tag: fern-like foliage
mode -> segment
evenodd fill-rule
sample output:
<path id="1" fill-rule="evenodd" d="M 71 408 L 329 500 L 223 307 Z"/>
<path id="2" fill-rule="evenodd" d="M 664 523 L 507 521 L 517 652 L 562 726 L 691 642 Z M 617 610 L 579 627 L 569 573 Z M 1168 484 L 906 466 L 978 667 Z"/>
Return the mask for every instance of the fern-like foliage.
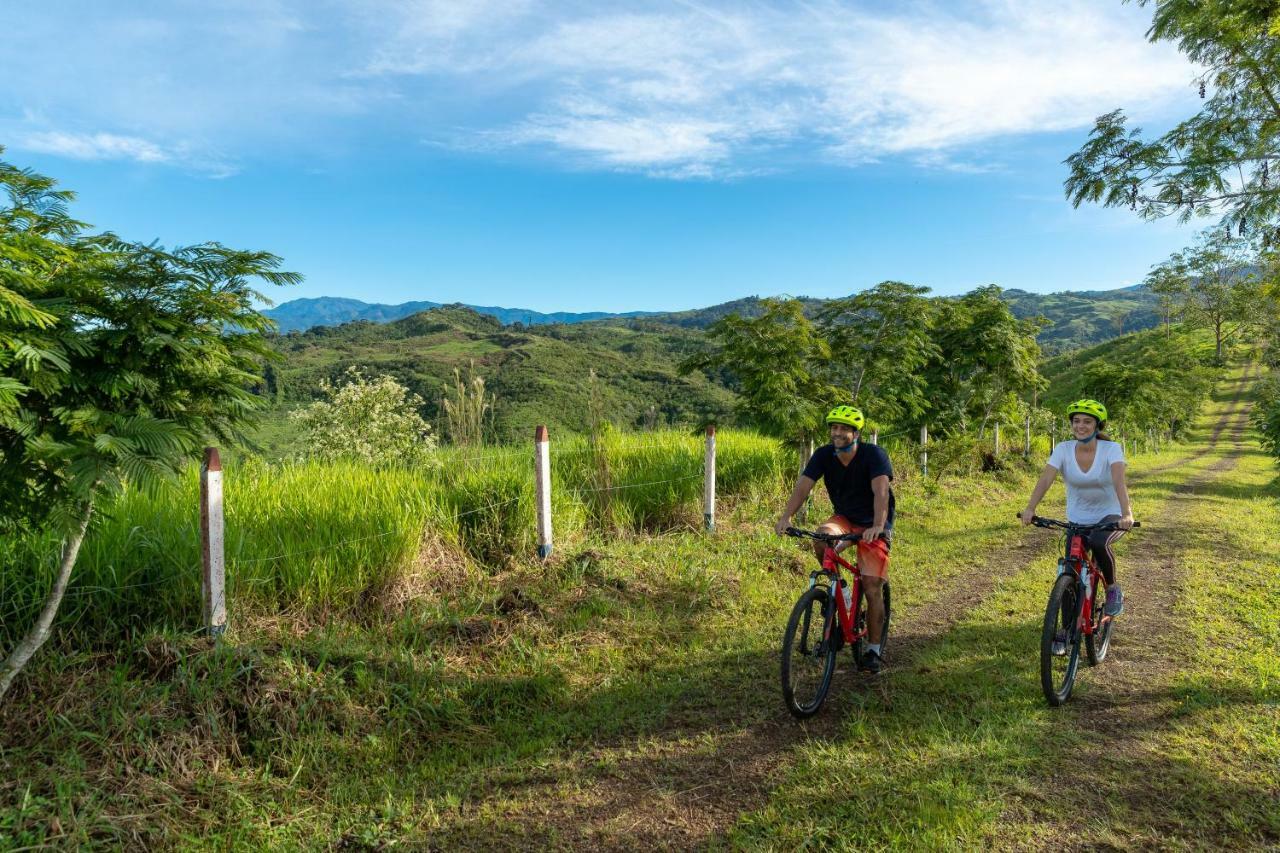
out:
<path id="1" fill-rule="evenodd" d="M 276 356 L 262 337 L 273 325 L 254 306 L 264 298 L 255 287 L 295 284 L 301 276 L 279 270 L 280 258 L 265 252 L 235 250 L 213 242 L 169 250 L 156 244 L 129 242 L 109 233 L 92 235 L 67 213 L 73 194 L 57 188 L 52 179 L 0 163 L 0 528 L 58 520 L 64 508 L 131 484 L 150 489 L 170 478 L 207 443 L 232 444 L 241 441 L 258 407 L 262 367 Z"/>

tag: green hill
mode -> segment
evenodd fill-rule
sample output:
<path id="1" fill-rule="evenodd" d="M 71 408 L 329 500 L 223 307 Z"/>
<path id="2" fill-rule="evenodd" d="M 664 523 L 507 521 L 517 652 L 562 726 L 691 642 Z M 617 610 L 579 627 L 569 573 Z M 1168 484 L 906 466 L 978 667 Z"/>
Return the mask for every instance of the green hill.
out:
<path id="1" fill-rule="evenodd" d="M 591 321 L 541 325 L 503 324 L 500 318 L 461 306 L 442 306 L 386 323 L 363 320 L 284 334 L 277 339 L 285 363 L 272 371 L 267 389 L 287 406 L 311 400 L 322 379 L 336 379 L 351 365 L 371 374 L 391 374 L 426 401 L 428 417 L 437 418 L 444 385 L 452 382 L 454 370 L 474 365 L 498 400 L 493 416 L 494 437 L 502 442 L 524 439 L 539 422 L 561 432 L 581 433 L 588 429 L 593 403 L 603 417 L 624 428 L 672 426 L 690 427 L 708 420 L 730 423 L 735 397 L 729 377 L 681 376 L 675 367 L 681 358 L 701 347 L 705 326 L 730 313 L 758 314 L 761 300 L 752 297 L 700 310 L 635 318 L 613 317 Z M 1113 335 L 1124 326 L 1156 323 L 1150 295 L 1139 289 L 1043 296 L 1019 291 L 1004 292 L 1016 315 L 1044 314 L 1054 323 L 1040 337 L 1048 354 Z M 279 412 L 266 423 L 260 438 L 269 448 L 287 446 L 292 439 L 286 419 Z M 1078 380 L 1081 373 L 1052 365 L 1072 365 L 1093 355 L 1077 354 L 1064 361 L 1055 358 L 1049 369 Z M 805 298 L 806 311 L 815 311 L 824 301 Z M 1074 387 L 1054 379 L 1053 387 Z"/>
<path id="2" fill-rule="evenodd" d="M 440 308 L 465 308 L 514 326 L 607 324 L 631 327 L 637 322 L 699 330 L 734 312 L 749 318 L 761 312 L 761 297 L 751 296 L 703 308 L 675 312 L 614 314 L 599 312 L 546 314 L 529 310 L 479 306 L 445 306 L 432 302 L 409 302 L 398 305 L 367 304 L 356 300 L 327 297 L 289 301 L 265 313 L 278 321 L 282 332 L 303 331 L 322 325 L 332 326 L 352 322 L 389 323 L 419 312 Z M 1051 323 L 1040 335 L 1041 347 L 1050 354 L 1106 340 L 1118 335 L 1155 326 L 1159 321 L 1155 296 L 1141 286 L 1110 290 L 1039 294 L 1017 289 L 1005 290 L 1003 295 L 1019 318 L 1043 316 Z M 816 313 L 827 300 L 801 296 L 807 314 Z"/>
<path id="3" fill-rule="evenodd" d="M 498 439 L 504 442 L 528 437 L 538 423 L 575 433 L 588 429 L 593 398 L 600 413 L 619 426 L 633 427 L 692 424 L 715 418 L 725 421 L 734 401 L 732 392 L 700 375 L 679 376 L 675 364 L 700 344 L 700 331 L 639 321 L 515 327 L 465 308 L 447 306 L 385 324 L 359 322 L 289 334 L 277 339 L 286 362 L 273 373 L 274 392 L 285 402 L 309 401 L 322 378 L 336 379 L 351 364 L 373 374 L 391 374 L 427 401 L 429 416 L 436 416 L 444 384 L 452 381 L 454 369 L 466 370 L 472 361 L 498 399 L 493 419 Z"/>

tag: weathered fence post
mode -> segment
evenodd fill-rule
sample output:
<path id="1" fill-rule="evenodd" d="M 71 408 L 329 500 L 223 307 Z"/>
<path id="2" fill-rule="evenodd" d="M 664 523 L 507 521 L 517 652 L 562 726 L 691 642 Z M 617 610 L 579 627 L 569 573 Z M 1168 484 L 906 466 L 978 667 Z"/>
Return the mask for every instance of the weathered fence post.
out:
<path id="1" fill-rule="evenodd" d="M 1025 421 L 1024 444 L 1024 458 L 1029 459 L 1031 455 L 1031 444 L 1032 440 L 1031 423 L 1031 417 L 1027 414 Z"/>
<path id="2" fill-rule="evenodd" d="M 213 636 L 219 636 L 225 631 L 227 623 L 225 588 L 224 525 L 222 469 L 218 448 L 206 446 L 201 468 L 200 485 L 200 524 L 202 547 L 202 595 L 204 628 Z"/>
<path id="3" fill-rule="evenodd" d="M 709 531 L 714 530 L 715 512 L 716 466 L 716 448 L 715 425 L 709 425 L 706 429 L 704 464 L 704 513 L 705 529 Z"/>
<path id="4" fill-rule="evenodd" d="M 871 444 L 878 445 L 878 430 L 874 430 L 871 435 Z"/>
<path id="5" fill-rule="evenodd" d="M 548 559 L 552 552 L 551 491 L 551 473 L 549 457 L 549 434 L 546 425 L 538 425 L 535 431 L 535 480 L 537 515 L 538 557 L 543 560 Z"/>
<path id="6" fill-rule="evenodd" d="M 994 432 L 993 436 L 994 440 L 993 445 L 995 458 L 999 456 L 1001 451 L 1000 430 L 1000 424 L 997 422 L 994 426 Z"/>
<path id="7" fill-rule="evenodd" d="M 928 476 L 928 453 L 927 449 L 928 443 L 928 427 L 925 425 L 921 427 L 920 438 L 921 449 L 920 458 L 920 465 L 923 476 Z"/>

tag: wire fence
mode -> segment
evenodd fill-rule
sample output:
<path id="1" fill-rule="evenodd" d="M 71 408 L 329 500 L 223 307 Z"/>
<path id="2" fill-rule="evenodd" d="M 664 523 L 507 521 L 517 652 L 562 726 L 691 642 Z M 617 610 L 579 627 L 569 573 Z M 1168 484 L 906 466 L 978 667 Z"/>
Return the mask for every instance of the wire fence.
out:
<path id="1" fill-rule="evenodd" d="M 703 480 L 702 504 L 709 529 L 715 515 L 716 492 L 714 444 L 709 437 L 701 442 L 694 436 L 664 434 L 637 440 L 633 435 L 601 445 L 584 444 L 547 450 L 546 460 L 571 458 L 576 455 L 602 458 L 607 466 L 612 451 L 627 455 L 654 450 L 689 452 L 691 471 L 682 460 L 674 466 L 690 473 L 628 482 L 637 473 L 634 466 L 623 474 L 621 482 L 601 482 L 596 477 L 607 477 L 618 472 L 577 470 L 580 481 L 564 483 L 564 474 L 575 469 L 555 465 L 539 474 L 540 457 L 536 447 L 528 472 L 532 480 L 496 483 L 502 490 L 518 489 L 518 495 L 447 513 L 430 512 L 416 529 L 402 527 L 329 541 L 309 547 L 286 549 L 263 556 L 216 555 L 217 566 L 231 565 L 237 586 L 256 587 L 280 582 L 274 575 L 259 577 L 252 568 L 265 565 L 286 565 L 317 554 L 338 552 L 355 545 L 406 536 L 416 538 L 433 525 L 453 524 L 468 518 L 506 511 L 523 503 L 520 518 L 500 520 L 498 524 L 525 531 L 519 535 L 528 536 L 530 516 L 536 515 L 536 535 L 540 556 L 549 556 L 552 540 L 551 506 L 552 470 L 561 474 L 554 487 L 557 494 L 587 508 L 583 519 L 603 510 L 591 500 L 596 495 L 626 494 L 645 489 L 656 491 L 640 515 L 653 518 L 652 507 L 662 504 L 658 514 L 669 512 L 668 503 L 694 501 L 685 484 Z M 118 584 L 95 582 L 74 586 L 66 592 L 67 599 L 80 600 L 96 596 L 121 597 L 158 587 L 184 584 L 183 578 L 200 579 L 205 596 L 214 595 L 214 601 L 205 600 L 206 608 L 225 604 L 225 584 L 220 579 L 211 593 L 206 587 L 209 567 L 184 565 L 170 568 L 163 577 Z M 1044 430 L 1035 430 L 1030 447 L 1026 446 L 1026 424 L 1020 428 L 1004 425 L 1008 439 L 1002 451 L 1010 456 L 1038 452 L 1045 444 L 1051 447 L 1056 436 Z M 915 430 L 903 429 L 874 436 L 878 443 L 891 441 L 922 455 L 945 447 L 947 437 L 915 441 Z M 521 448 L 513 447 L 441 457 L 446 463 L 528 458 Z M 768 469 L 772 477 L 787 475 L 786 452 L 779 447 L 773 452 L 779 465 Z M 1134 450 L 1159 448 L 1159 438 L 1148 434 L 1146 444 Z M 465 535 L 489 535 L 486 526 L 469 526 Z M 993 434 L 980 440 L 987 447 L 993 446 Z M 244 548 L 244 538 L 240 538 L 236 550 Z M 903 460 L 908 468 L 916 460 Z"/>

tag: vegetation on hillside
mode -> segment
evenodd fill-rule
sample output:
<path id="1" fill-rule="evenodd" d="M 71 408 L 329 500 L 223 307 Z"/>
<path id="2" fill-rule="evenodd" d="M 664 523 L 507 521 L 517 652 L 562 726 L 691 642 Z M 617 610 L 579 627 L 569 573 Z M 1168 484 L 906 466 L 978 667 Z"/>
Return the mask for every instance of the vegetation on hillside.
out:
<path id="1" fill-rule="evenodd" d="M 1159 436 L 1183 439 L 1220 374 L 1212 336 L 1204 331 L 1178 324 L 1166 329 L 1150 329 L 1047 360 L 1042 369 L 1047 382 L 1042 405 L 1059 414 L 1071 401 L 1086 397 L 1103 400 L 1111 416 L 1111 429 L 1121 435 L 1141 436 L 1152 430 Z"/>
<path id="2" fill-rule="evenodd" d="M 52 179 L 0 162 L 0 431 L 0 532 L 6 540 L 34 529 L 53 533 L 46 552 L 57 564 L 49 583 L 38 586 L 42 607 L 0 665 L 0 697 L 48 637 L 95 512 L 128 488 L 158 488 L 198 454 L 206 441 L 237 442 L 261 402 L 246 387 L 259 381 L 259 365 L 273 355 L 261 335 L 270 322 L 254 309 L 254 283 L 293 284 L 301 277 L 278 270 L 279 259 L 269 253 L 238 251 L 213 243 L 167 250 L 155 244 L 129 243 L 109 234 L 91 235 L 66 212 L 73 194 L 57 189 Z"/>

